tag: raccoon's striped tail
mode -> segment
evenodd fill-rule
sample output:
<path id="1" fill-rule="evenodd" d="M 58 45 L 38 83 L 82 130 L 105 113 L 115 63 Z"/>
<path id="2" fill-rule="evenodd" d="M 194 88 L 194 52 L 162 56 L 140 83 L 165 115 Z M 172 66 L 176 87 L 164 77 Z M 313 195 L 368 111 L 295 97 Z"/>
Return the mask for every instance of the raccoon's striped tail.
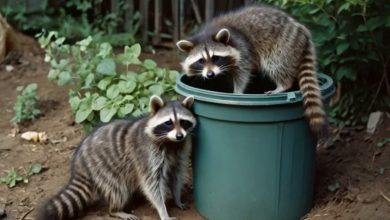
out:
<path id="1" fill-rule="evenodd" d="M 321 138 L 327 135 L 328 131 L 327 124 L 326 114 L 324 110 L 319 86 L 316 73 L 316 57 L 314 47 L 311 41 L 309 39 L 307 44 L 300 63 L 298 77 L 299 86 L 303 96 L 304 113 L 309 122 L 310 128 L 313 133 L 317 138 Z"/>
<path id="2" fill-rule="evenodd" d="M 38 213 L 37 220 L 59 220 L 70 219 L 75 217 L 91 203 L 92 199 L 92 188 L 90 183 L 83 179 L 75 177 L 73 177 L 65 187 L 65 188 L 58 193 L 53 197 L 48 200 L 44 206 L 42 206 Z"/>

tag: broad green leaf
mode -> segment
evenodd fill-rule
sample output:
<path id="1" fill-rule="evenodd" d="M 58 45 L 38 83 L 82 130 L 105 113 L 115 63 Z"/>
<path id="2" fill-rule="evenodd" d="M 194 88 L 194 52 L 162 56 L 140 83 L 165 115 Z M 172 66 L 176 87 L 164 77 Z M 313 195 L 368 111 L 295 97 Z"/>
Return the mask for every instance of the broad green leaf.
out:
<path id="1" fill-rule="evenodd" d="M 131 93 L 135 90 L 136 86 L 136 83 L 132 81 L 122 81 L 118 83 L 118 86 L 121 93 Z"/>
<path id="2" fill-rule="evenodd" d="M 98 64 L 96 68 L 96 72 L 97 72 L 103 75 L 109 75 L 113 76 L 116 75 L 116 67 L 115 63 L 112 59 L 108 58 L 104 59 Z"/>
<path id="3" fill-rule="evenodd" d="M 16 185 L 16 179 L 12 179 L 10 182 L 9 186 L 12 188 L 13 187 Z"/>
<path id="4" fill-rule="evenodd" d="M 349 45 L 348 43 L 342 43 L 338 45 L 337 46 L 336 51 L 338 56 L 339 55 L 341 54 L 348 49 Z"/>
<path id="5" fill-rule="evenodd" d="M 111 77 L 107 77 L 103 79 L 99 81 L 99 82 L 97 86 L 98 88 L 102 90 L 106 90 L 107 86 L 111 83 L 112 79 Z"/>
<path id="6" fill-rule="evenodd" d="M 42 169 L 42 165 L 40 164 L 32 164 L 30 168 L 30 169 L 29 173 L 32 174 L 36 174 L 40 173 Z"/>
<path id="7" fill-rule="evenodd" d="M 125 95 L 122 100 L 123 101 L 129 101 L 134 99 L 134 96 L 130 95 Z"/>
<path id="8" fill-rule="evenodd" d="M 80 41 L 76 43 L 76 44 L 80 46 L 80 50 L 83 51 L 85 51 L 92 41 L 92 37 L 90 36 L 88 37 L 87 38 Z"/>
<path id="9" fill-rule="evenodd" d="M 52 69 L 49 71 L 48 78 L 49 80 L 53 80 L 57 79 L 57 78 L 60 73 L 61 72 L 57 69 Z"/>
<path id="10" fill-rule="evenodd" d="M 172 82 L 175 82 L 178 76 L 179 76 L 179 72 L 174 70 L 170 70 L 172 71 L 169 71 L 169 77 Z"/>
<path id="11" fill-rule="evenodd" d="M 92 104 L 92 109 L 95 110 L 100 110 L 105 107 L 105 106 L 107 102 L 107 98 L 102 96 L 98 97 L 97 100 L 96 98 Z"/>
<path id="12" fill-rule="evenodd" d="M 153 85 L 149 87 L 149 90 L 152 94 L 160 96 L 160 95 L 164 93 L 164 89 L 161 85 L 157 84 L 155 85 Z"/>
<path id="13" fill-rule="evenodd" d="M 130 54 L 135 57 L 139 57 L 139 56 L 141 53 L 141 48 L 140 44 L 136 43 L 138 44 L 135 44 L 130 47 L 126 47 L 125 50 L 125 54 Z"/>
<path id="14" fill-rule="evenodd" d="M 336 72 L 336 78 L 338 81 L 344 78 L 350 79 L 352 80 L 356 80 L 356 76 L 357 74 L 350 66 L 342 65 Z"/>
<path id="15" fill-rule="evenodd" d="M 129 114 L 134 110 L 134 104 L 128 103 L 124 106 L 119 108 L 118 115 L 120 117 L 124 117 Z"/>
<path id="16" fill-rule="evenodd" d="M 152 80 L 148 80 L 144 82 L 143 83 L 144 87 L 148 87 L 152 85 L 158 83 Z"/>
<path id="17" fill-rule="evenodd" d="M 110 86 L 109 86 L 108 90 L 107 88 L 106 96 L 111 99 L 113 99 L 119 95 L 120 91 L 119 87 L 117 87 L 119 86 L 115 84 Z"/>
<path id="18" fill-rule="evenodd" d="M 71 98 L 70 97 L 69 101 L 71 108 L 74 112 L 76 111 L 79 106 L 81 101 L 79 97 L 77 96 L 75 96 Z"/>
<path id="19" fill-rule="evenodd" d="M 100 46 L 100 50 L 98 54 L 96 55 L 103 58 L 104 58 L 108 57 L 112 52 L 112 46 L 108 43 L 104 42 L 106 43 L 102 43 Z"/>
<path id="20" fill-rule="evenodd" d="M 116 113 L 117 111 L 117 109 L 112 106 L 108 107 L 106 107 L 101 110 L 100 113 L 100 120 L 103 122 L 109 122 Z"/>
<path id="21" fill-rule="evenodd" d="M 58 83 L 57 81 L 58 85 L 62 86 L 64 85 L 72 82 L 72 78 L 71 73 L 67 71 L 64 71 L 59 74 Z"/>
<path id="22" fill-rule="evenodd" d="M 157 67 L 157 66 L 156 62 L 150 59 L 146 59 L 143 64 L 144 68 L 148 70 L 152 70 Z"/>
<path id="23" fill-rule="evenodd" d="M 87 118 L 92 111 L 93 111 L 91 106 L 89 106 L 85 103 L 86 102 L 82 103 L 80 107 L 77 111 L 76 113 L 75 120 L 76 123 L 80 123 L 87 119 Z"/>
<path id="24" fill-rule="evenodd" d="M 92 83 L 93 82 L 95 77 L 94 74 L 90 73 L 91 74 L 88 74 L 87 78 L 85 80 L 85 86 L 89 87 Z"/>
<path id="25" fill-rule="evenodd" d="M 138 117 L 142 115 L 143 113 L 141 110 L 137 109 L 131 114 L 135 117 Z"/>

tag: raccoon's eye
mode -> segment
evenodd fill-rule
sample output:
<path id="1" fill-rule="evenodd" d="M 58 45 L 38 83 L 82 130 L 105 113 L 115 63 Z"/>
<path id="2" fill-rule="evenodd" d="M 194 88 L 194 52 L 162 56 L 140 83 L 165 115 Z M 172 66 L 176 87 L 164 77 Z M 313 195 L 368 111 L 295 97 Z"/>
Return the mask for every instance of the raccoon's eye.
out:
<path id="1" fill-rule="evenodd" d="M 191 122 L 187 120 L 180 120 L 180 124 L 182 128 L 186 130 L 187 129 L 193 126 L 192 122 Z"/>
<path id="2" fill-rule="evenodd" d="M 219 56 L 214 56 L 211 58 L 213 63 L 214 63 L 220 60 L 221 57 Z"/>
<path id="3" fill-rule="evenodd" d="M 201 64 L 204 64 L 205 63 L 205 59 L 203 58 L 202 58 L 197 61 Z"/>
<path id="4" fill-rule="evenodd" d="M 168 126 L 174 125 L 173 124 L 172 120 L 169 120 L 163 123 Z"/>

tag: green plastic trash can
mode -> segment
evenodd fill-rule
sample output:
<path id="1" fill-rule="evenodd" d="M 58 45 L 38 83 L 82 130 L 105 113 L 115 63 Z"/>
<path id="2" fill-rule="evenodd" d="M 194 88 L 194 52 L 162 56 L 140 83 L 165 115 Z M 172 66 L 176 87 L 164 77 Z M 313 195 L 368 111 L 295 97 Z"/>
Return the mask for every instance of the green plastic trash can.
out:
<path id="1" fill-rule="evenodd" d="M 300 91 L 295 91 L 273 95 L 253 94 L 236 94 L 217 92 L 196 88 L 184 83 L 186 76 L 182 76 L 178 78 L 175 90 L 182 96 L 194 95 L 195 99 L 193 110 L 198 119 L 193 148 L 193 182 L 195 205 L 201 215 L 210 220 L 295 220 L 300 218 L 312 208 L 315 164 L 315 157 L 316 141 L 311 135 L 308 124 L 303 115 L 302 98 Z M 335 89 L 332 79 L 326 75 L 320 74 L 319 79 L 322 94 L 325 101 L 334 93 Z"/>

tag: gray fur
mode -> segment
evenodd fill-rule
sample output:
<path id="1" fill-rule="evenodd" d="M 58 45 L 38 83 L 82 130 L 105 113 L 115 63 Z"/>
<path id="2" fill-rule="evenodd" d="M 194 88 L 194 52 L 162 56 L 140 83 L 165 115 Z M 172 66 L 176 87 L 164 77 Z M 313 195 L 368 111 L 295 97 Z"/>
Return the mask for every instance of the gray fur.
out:
<path id="1" fill-rule="evenodd" d="M 172 195 L 178 208 L 184 209 L 185 205 L 181 201 L 181 191 L 187 171 L 191 149 L 191 142 L 190 133 L 196 122 L 194 117 L 188 109 L 191 98 L 182 103 L 178 102 L 171 102 L 161 103 L 161 98 L 151 97 L 151 114 L 134 121 L 122 120 L 117 120 L 100 127 L 86 137 L 75 152 L 71 165 L 71 178 L 65 188 L 47 202 L 41 210 L 37 220 L 59 220 L 72 218 L 88 206 L 93 203 L 95 194 L 106 200 L 109 205 L 110 215 L 125 219 L 138 219 L 135 215 L 123 212 L 125 205 L 129 202 L 136 191 L 141 191 L 157 210 L 161 220 L 169 220 L 174 218 L 169 217 L 165 204 L 168 197 Z M 173 132 L 183 132 L 185 138 L 181 141 L 173 141 L 168 138 L 167 133 L 156 135 L 153 130 L 161 118 L 172 116 L 173 120 Z M 194 125 L 185 130 L 181 128 L 179 122 L 183 117 Z M 68 191 L 77 191 L 77 195 L 70 195 Z"/>
<path id="2" fill-rule="evenodd" d="M 182 63 L 184 72 L 190 76 L 201 74 L 204 78 L 214 78 L 213 73 L 209 77 L 206 73 L 212 71 L 216 74 L 231 74 L 233 79 L 234 93 L 243 93 L 251 80 L 251 74 L 265 74 L 278 85 L 275 90 L 266 92 L 266 94 L 273 94 L 283 92 L 290 88 L 297 79 L 304 98 L 305 115 L 309 120 L 311 129 L 317 134 L 323 129 L 326 121 L 322 105 L 321 96 L 316 74 L 316 55 L 309 30 L 303 25 L 284 12 L 275 8 L 267 6 L 253 5 L 215 18 L 202 29 L 199 33 L 187 40 L 178 42 L 177 46 L 183 51 L 187 52 L 186 58 Z M 222 56 L 231 58 L 227 64 L 217 65 L 207 54 L 223 53 L 222 51 L 227 52 Z M 199 57 L 205 60 L 203 65 L 199 65 Z"/>

